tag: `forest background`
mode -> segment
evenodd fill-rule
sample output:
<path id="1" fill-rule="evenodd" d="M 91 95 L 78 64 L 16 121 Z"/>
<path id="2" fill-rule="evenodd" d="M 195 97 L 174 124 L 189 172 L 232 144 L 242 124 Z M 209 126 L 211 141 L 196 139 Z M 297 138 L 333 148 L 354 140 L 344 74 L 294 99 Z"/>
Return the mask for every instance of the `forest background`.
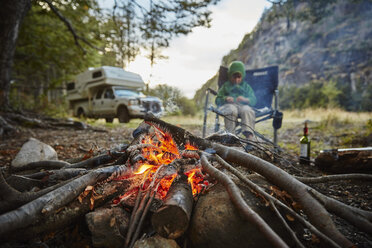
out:
<path id="1" fill-rule="evenodd" d="M 155 63 L 160 59 L 166 59 L 162 54 L 162 50 L 169 46 L 170 40 L 176 36 L 188 34 L 195 26 L 210 26 L 210 13 L 207 8 L 219 1 L 202 1 L 194 6 L 186 5 L 186 1 L 176 1 L 166 8 L 157 1 L 150 1 L 152 5 L 145 7 L 134 1 L 116 1 L 112 9 L 101 9 L 98 1 L 53 1 L 51 6 L 47 1 L 31 1 L 31 7 L 24 19 L 20 30 L 15 52 L 10 93 L 10 104 L 17 109 L 43 110 L 64 115 L 68 112 L 64 92 L 65 86 L 77 74 L 91 67 L 106 65 L 126 68 L 142 51 L 146 52 L 150 63 Z M 371 57 L 372 31 L 368 28 L 372 22 L 372 5 L 371 1 L 353 0 L 312 1 L 298 0 L 272 1 L 273 5 L 263 13 L 261 19 L 254 30 L 245 36 L 238 48 L 234 49 L 220 61 L 223 66 L 236 59 L 242 60 L 248 68 L 254 68 L 272 65 L 280 65 L 280 100 L 279 105 L 281 109 L 326 108 L 339 108 L 349 111 L 372 111 Z M 199 89 L 193 99 L 187 99 L 178 87 L 162 84 L 147 89 L 145 93 L 163 98 L 165 108 L 172 114 L 195 115 L 204 102 L 205 87 L 216 88 L 216 74 Z M 66 21 L 62 20 L 51 7 L 53 5 Z M 74 32 L 69 32 L 66 23 L 70 24 Z"/>

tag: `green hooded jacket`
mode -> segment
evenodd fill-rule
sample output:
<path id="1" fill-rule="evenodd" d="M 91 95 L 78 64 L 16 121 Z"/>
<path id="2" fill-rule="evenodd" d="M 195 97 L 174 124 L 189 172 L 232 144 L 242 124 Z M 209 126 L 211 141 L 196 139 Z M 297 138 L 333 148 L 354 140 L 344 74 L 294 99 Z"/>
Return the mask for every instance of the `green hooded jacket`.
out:
<path id="1" fill-rule="evenodd" d="M 234 98 L 234 102 L 238 96 L 242 96 L 249 99 L 249 104 L 250 106 L 254 106 L 257 102 L 256 97 L 253 90 L 250 85 L 246 82 L 244 81 L 245 73 L 245 68 L 243 63 L 239 61 L 234 61 L 229 65 L 228 72 L 228 76 L 229 80 L 225 82 L 219 90 L 215 101 L 218 107 L 226 103 L 225 99 L 229 96 Z M 239 73 L 241 74 L 243 79 L 241 83 L 239 84 L 234 84 L 229 81 L 234 73 Z"/>

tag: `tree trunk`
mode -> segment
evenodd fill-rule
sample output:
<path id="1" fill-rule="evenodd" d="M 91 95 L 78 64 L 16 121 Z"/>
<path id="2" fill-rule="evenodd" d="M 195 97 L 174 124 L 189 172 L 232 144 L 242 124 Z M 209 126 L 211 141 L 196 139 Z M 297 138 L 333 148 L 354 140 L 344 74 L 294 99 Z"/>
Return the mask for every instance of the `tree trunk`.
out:
<path id="1" fill-rule="evenodd" d="M 11 74 L 13 63 L 13 59 L 15 51 L 18 34 L 22 20 L 30 8 L 31 4 L 31 0 L 20 0 L 16 1 L 10 0 L 1 0 L 0 17 L 1 15 L 0 24 L 0 108 L 5 109 L 9 107 L 9 92 L 10 88 Z"/>

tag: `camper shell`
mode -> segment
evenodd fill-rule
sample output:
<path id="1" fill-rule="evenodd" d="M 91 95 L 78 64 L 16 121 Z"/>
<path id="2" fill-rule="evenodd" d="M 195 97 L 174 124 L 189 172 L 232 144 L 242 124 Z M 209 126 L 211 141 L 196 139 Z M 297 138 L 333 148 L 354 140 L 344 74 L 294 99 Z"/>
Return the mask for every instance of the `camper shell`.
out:
<path id="1" fill-rule="evenodd" d="M 132 72 L 126 71 L 122 68 L 107 66 L 103 66 L 98 68 L 91 68 L 84 72 L 77 75 L 75 81 L 68 83 L 67 87 L 68 93 L 67 100 L 77 100 L 92 97 L 93 93 L 100 88 L 107 86 L 121 86 L 125 88 L 134 90 L 138 91 L 142 91 L 145 87 L 145 83 L 140 75 Z"/>
<path id="2" fill-rule="evenodd" d="M 135 73 L 126 71 L 122 68 L 107 66 L 90 69 L 76 76 L 75 81 L 71 82 L 67 84 L 67 99 L 70 107 L 73 111 L 74 116 L 79 116 L 83 115 L 88 117 L 97 118 L 106 118 L 106 121 L 112 122 L 113 118 L 118 117 L 120 122 L 127 122 L 132 118 L 142 118 L 147 112 L 151 112 L 158 116 L 163 114 L 162 101 L 156 97 L 149 97 L 142 94 L 142 90 L 145 88 L 145 84 L 140 75 Z M 118 89 L 125 90 L 130 94 L 118 94 Z"/>

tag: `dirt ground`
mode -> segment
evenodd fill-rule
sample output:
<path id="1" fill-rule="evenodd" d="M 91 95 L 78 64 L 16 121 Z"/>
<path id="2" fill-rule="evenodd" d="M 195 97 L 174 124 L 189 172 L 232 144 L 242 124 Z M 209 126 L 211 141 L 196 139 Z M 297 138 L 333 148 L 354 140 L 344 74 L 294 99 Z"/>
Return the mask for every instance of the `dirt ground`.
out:
<path id="1" fill-rule="evenodd" d="M 22 128 L 21 131 L 10 136 L 1 138 L 0 145 L 0 166 L 8 166 L 14 158 L 24 143 L 31 137 L 35 138 L 51 146 L 57 151 L 59 159 L 66 161 L 84 156 L 91 150 L 94 152 L 100 152 L 111 149 L 122 144 L 129 144 L 132 139 L 132 134 L 133 128 L 128 128 L 120 127 L 110 128 L 100 127 L 96 130 L 86 129 L 88 130 L 77 130 L 70 128 L 56 128 L 52 129 L 30 128 Z M 335 182 L 325 183 L 311 185 L 316 189 L 321 192 L 345 203 L 365 210 L 372 211 L 372 183 L 363 181 L 356 182 L 354 181 L 339 181 Z M 359 247 L 372 247 L 372 236 L 358 230 L 340 218 L 334 217 L 335 222 L 341 232 Z M 305 174 L 315 176 L 325 174 L 313 165 L 303 165 L 295 164 L 297 170 L 303 170 Z M 311 236 L 302 238 L 312 240 Z M 293 135 L 287 136 L 293 139 Z M 193 133 L 193 129 L 188 131 Z M 311 242 L 317 242 L 313 240 Z"/>

